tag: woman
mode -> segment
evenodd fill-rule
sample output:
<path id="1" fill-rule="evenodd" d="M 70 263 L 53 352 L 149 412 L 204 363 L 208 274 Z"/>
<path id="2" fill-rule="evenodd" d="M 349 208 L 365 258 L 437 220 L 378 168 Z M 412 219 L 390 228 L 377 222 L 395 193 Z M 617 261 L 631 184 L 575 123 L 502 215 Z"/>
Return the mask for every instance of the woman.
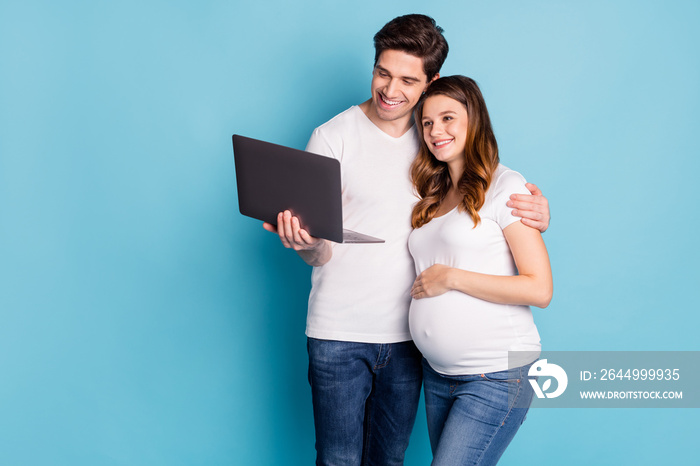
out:
<path id="1" fill-rule="evenodd" d="M 523 225 L 504 204 L 512 193 L 528 193 L 522 176 L 500 164 L 497 146 L 482 94 L 474 81 L 461 75 L 441 78 L 432 83 L 416 109 L 415 119 L 422 140 L 420 152 L 411 169 L 411 177 L 420 200 L 413 209 L 409 248 L 414 259 L 418 276 L 411 290 L 410 330 L 414 341 L 424 356 L 424 386 L 428 424 L 434 465 L 495 464 L 524 420 L 533 392 L 527 378 L 529 366 L 539 357 L 540 341 L 529 306 L 546 307 L 552 298 L 552 281 L 549 260 L 540 232 Z"/>

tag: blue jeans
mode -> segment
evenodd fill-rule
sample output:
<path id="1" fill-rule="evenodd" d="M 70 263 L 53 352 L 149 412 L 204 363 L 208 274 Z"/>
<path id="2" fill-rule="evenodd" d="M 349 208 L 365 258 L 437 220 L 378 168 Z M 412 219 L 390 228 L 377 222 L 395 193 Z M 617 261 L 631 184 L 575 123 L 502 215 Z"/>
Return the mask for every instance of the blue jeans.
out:
<path id="1" fill-rule="evenodd" d="M 308 338 L 309 368 L 309 381 L 311 385 L 316 436 L 317 465 L 372 465 L 383 466 L 402 465 L 417 411 L 422 380 L 421 356 L 412 341 L 389 344 L 378 344 L 332 341 Z"/>
<path id="2" fill-rule="evenodd" d="M 527 379 L 530 364 L 505 371 L 474 375 L 456 376 L 445 376 L 437 374 L 424 359 L 424 391 L 429 434 L 433 457 L 433 465 L 447 465 L 451 466 L 464 465 L 495 465 L 498 461 L 524 420 L 533 397 L 533 390 Z"/>

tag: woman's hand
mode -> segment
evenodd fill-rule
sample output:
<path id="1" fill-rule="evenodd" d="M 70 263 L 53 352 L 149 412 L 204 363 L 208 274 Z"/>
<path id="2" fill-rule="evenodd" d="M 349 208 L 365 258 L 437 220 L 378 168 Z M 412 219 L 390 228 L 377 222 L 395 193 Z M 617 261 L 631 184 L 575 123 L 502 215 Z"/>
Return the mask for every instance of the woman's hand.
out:
<path id="1" fill-rule="evenodd" d="M 438 296 L 452 289 L 449 284 L 450 274 L 453 269 L 447 266 L 440 264 L 435 264 L 422 272 L 415 280 L 410 293 L 412 298 L 417 299 Z"/>

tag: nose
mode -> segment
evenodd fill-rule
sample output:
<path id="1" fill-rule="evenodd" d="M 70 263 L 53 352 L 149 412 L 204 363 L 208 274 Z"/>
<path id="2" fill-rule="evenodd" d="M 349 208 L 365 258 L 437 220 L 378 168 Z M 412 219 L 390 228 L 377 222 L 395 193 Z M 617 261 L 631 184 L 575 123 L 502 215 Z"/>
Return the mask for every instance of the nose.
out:
<path id="1" fill-rule="evenodd" d="M 393 78 L 391 78 L 386 88 L 386 93 L 388 98 L 392 98 L 397 97 L 397 93 L 399 85 L 398 80 Z"/>
<path id="2" fill-rule="evenodd" d="M 433 123 L 430 127 L 430 135 L 434 137 L 438 135 L 442 134 L 443 130 L 442 125 L 440 122 L 433 122 Z"/>

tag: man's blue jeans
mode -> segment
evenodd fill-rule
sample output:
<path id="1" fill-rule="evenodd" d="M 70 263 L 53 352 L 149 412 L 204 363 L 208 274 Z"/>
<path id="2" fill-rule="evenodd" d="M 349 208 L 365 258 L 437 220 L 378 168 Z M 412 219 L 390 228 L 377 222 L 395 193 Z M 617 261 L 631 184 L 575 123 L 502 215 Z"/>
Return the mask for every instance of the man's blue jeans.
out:
<path id="1" fill-rule="evenodd" d="M 424 391 L 429 434 L 433 456 L 433 465 L 448 466 L 471 465 L 495 465 L 511 441 L 524 420 L 532 400 L 534 391 L 527 379 L 530 364 L 505 371 L 463 376 L 445 376 L 437 374 L 424 359 Z"/>
<path id="2" fill-rule="evenodd" d="M 383 466 L 402 465 L 416 415 L 422 380 L 421 356 L 412 341 L 389 344 L 378 344 L 332 341 L 308 338 L 309 366 L 309 380 L 311 384 L 316 435 L 317 465 L 372 465 Z"/>

